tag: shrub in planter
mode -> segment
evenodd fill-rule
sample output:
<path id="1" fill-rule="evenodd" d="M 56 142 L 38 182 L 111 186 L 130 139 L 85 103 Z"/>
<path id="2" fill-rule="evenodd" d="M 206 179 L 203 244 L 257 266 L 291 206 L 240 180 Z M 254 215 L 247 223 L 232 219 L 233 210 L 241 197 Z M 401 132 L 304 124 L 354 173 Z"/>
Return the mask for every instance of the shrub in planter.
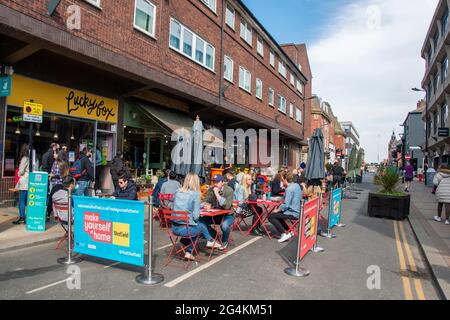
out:
<path id="1" fill-rule="evenodd" d="M 397 168 L 390 168 L 380 170 L 375 178 L 375 183 L 381 187 L 380 191 L 376 193 L 369 193 L 368 213 L 370 217 L 376 217 L 391 218 L 399 220 L 402 220 L 409 216 L 410 208 L 410 195 L 398 191 L 398 187 L 400 180 L 400 176 L 396 169 Z"/>

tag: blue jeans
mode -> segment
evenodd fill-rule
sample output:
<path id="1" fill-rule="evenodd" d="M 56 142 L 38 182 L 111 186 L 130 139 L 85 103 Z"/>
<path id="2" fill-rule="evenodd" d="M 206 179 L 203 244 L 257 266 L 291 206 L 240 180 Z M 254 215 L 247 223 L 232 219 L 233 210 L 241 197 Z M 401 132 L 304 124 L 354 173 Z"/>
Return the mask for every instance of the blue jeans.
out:
<path id="1" fill-rule="evenodd" d="M 20 190 L 19 193 L 19 217 L 21 218 L 25 218 L 25 209 L 27 205 L 27 197 L 28 191 L 24 190 Z"/>
<path id="2" fill-rule="evenodd" d="M 78 186 L 75 190 L 74 193 L 75 196 L 88 196 L 88 188 L 89 182 L 87 181 L 79 181 L 77 182 Z"/>
<path id="3" fill-rule="evenodd" d="M 221 225 L 222 235 L 222 242 L 224 246 L 228 243 L 231 230 L 231 228 L 235 220 L 235 217 L 230 215 L 226 215 L 228 216 L 225 216 Z M 201 223 L 206 225 L 208 229 L 209 234 L 213 235 L 214 233 L 215 235 L 215 230 L 210 226 L 214 224 L 214 222 L 218 222 L 220 221 L 220 217 L 215 217 L 214 219 L 211 217 L 202 217 L 200 220 Z"/>
<path id="4" fill-rule="evenodd" d="M 198 236 L 201 235 L 207 240 L 209 241 L 213 241 L 213 239 L 208 231 L 208 230 L 204 224 L 200 223 L 196 226 L 188 226 L 190 227 L 179 225 L 172 225 L 172 231 L 175 235 L 183 237 L 187 237 L 191 236 L 192 238 L 192 242 L 187 239 L 181 239 L 181 241 L 180 241 L 183 245 L 188 246 L 186 249 L 187 252 L 192 253 L 193 248 L 191 243 L 195 242 Z"/>

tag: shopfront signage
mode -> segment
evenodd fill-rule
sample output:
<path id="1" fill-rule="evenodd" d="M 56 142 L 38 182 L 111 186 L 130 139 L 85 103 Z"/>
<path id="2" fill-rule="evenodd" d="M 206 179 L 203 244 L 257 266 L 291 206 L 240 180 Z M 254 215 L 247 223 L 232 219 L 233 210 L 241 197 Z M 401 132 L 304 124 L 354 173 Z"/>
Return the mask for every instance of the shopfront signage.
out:
<path id="1" fill-rule="evenodd" d="M 24 102 L 23 109 L 23 121 L 27 122 L 42 123 L 43 117 L 43 105 L 41 104 L 30 102 Z"/>
<path id="2" fill-rule="evenodd" d="M 28 101 L 32 99 L 45 105 L 45 111 L 56 114 L 69 115 L 75 117 L 101 121 L 112 123 L 117 123 L 118 105 L 118 100 L 108 98 L 87 92 L 52 84 L 38 80 L 15 74 L 12 78 L 13 87 L 10 98 L 8 98 L 8 104 L 18 106 L 22 106 L 24 101 Z"/>
<path id="3" fill-rule="evenodd" d="M 0 77 L 0 97 L 5 97 L 10 96 L 11 92 L 11 76 L 2 76 L 4 77 Z"/>

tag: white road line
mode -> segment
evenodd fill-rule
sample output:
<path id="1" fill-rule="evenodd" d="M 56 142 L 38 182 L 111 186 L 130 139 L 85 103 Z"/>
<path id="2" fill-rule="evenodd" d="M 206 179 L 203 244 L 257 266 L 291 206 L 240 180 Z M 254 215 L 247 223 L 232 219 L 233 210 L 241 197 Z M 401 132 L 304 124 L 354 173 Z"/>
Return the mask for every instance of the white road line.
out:
<path id="1" fill-rule="evenodd" d="M 249 241 L 219 257 L 186 274 L 177 278 L 170 282 L 166 284 L 165 283 L 165 287 L 173 288 L 174 287 L 180 283 L 184 281 L 198 273 L 206 269 L 219 262 L 233 254 L 241 250 L 262 238 L 263 237 L 256 237 Z"/>
<path id="2" fill-rule="evenodd" d="M 169 245 L 166 245 L 162 247 L 156 249 L 156 251 L 158 251 L 169 247 L 173 245 L 171 244 L 167 244 Z"/>
<path id="3" fill-rule="evenodd" d="M 36 289 L 26 292 L 26 294 L 30 294 L 46 289 L 63 283 L 67 282 L 67 281 L 72 279 L 72 277 L 69 277 L 69 278 L 53 283 Z"/>

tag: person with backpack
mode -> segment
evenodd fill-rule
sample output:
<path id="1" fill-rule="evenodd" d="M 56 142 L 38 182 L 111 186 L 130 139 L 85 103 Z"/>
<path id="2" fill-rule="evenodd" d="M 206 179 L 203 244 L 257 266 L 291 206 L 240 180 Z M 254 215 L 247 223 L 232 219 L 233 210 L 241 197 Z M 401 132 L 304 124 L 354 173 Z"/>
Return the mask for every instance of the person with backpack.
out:
<path id="1" fill-rule="evenodd" d="M 74 195 L 79 196 L 88 196 L 88 191 L 89 183 L 95 179 L 93 169 L 93 164 L 89 159 L 90 153 L 86 147 L 81 152 L 78 160 L 74 162 L 73 166 L 70 170 L 71 174 L 77 181 L 77 186 L 75 190 Z"/>

